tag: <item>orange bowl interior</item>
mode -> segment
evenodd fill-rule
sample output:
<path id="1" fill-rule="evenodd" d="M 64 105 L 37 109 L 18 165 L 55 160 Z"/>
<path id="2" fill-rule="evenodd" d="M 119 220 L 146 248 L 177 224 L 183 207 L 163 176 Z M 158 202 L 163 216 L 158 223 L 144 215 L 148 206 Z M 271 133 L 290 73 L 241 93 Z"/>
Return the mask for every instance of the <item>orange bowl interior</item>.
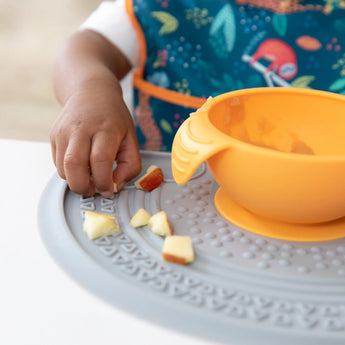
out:
<path id="1" fill-rule="evenodd" d="M 287 153 L 311 154 L 321 156 L 332 156 L 345 155 L 345 100 L 336 95 L 332 96 L 328 93 L 314 91 L 306 93 L 302 92 L 278 92 L 254 94 L 246 93 L 234 97 L 229 93 L 228 98 L 224 97 L 215 102 L 209 110 L 209 120 L 214 126 L 225 134 L 242 142 Z"/>

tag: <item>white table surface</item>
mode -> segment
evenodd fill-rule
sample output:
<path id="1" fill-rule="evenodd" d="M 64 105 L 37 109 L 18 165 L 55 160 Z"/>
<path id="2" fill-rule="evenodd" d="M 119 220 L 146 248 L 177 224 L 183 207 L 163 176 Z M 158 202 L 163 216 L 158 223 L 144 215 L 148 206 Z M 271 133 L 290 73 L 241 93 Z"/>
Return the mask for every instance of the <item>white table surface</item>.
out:
<path id="1" fill-rule="evenodd" d="M 0 215 L 1 219 L 0 232 L 0 344 L 9 345 L 105 345 L 109 344 L 126 345 L 168 345 L 172 344 L 193 345 L 212 345 L 210 343 L 175 332 L 137 318 L 108 304 L 89 292 L 70 278 L 51 257 L 40 238 L 37 222 L 37 208 L 43 189 L 55 171 L 50 154 L 50 147 L 48 143 L 42 143 L 0 139 Z"/>

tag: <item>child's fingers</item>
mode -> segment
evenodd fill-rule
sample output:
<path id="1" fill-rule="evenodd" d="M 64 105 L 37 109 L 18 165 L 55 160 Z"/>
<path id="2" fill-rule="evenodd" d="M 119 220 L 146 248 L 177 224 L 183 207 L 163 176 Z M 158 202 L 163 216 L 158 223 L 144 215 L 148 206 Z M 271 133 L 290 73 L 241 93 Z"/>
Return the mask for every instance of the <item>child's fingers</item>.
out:
<path id="1" fill-rule="evenodd" d="M 141 159 L 137 143 L 135 137 L 131 139 L 126 145 L 122 145 L 119 151 L 116 159 L 117 165 L 116 169 L 114 171 L 113 176 L 113 180 L 117 183 L 118 189 L 121 189 L 125 183 L 134 178 L 140 173 L 141 169 Z"/>
<path id="2" fill-rule="evenodd" d="M 64 158 L 67 145 L 64 145 L 64 147 L 60 146 L 57 146 L 56 150 L 55 159 L 55 163 L 57 170 L 58 173 L 61 178 L 66 179 L 66 177 L 64 167 Z"/>
<path id="3" fill-rule="evenodd" d="M 102 132 L 98 132 L 93 138 L 90 156 L 90 162 L 92 175 L 97 191 L 104 196 L 109 196 L 114 192 L 114 188 L 112 176 L 113 166 L 114 160 L 118 149 L 118 145 L 114 139 L 113 135 Z"/>
<path id="4" fill-rule="evenodd" d="M 56 147 L 55 141 L 51 136 L 50 140 L 51 156 L 52 154 L 53 161 L 55 165 L 57 164 L 56 159 L 56 152 L 57 148 Z"/>
<path id="5" fill-rule="evenodd" d="M 59 140 L 59 142 L 52 141 L 52 146 L 51 144 L 53 160 L 56 167 L 58 173 L 61 178 L 66 179 L 66 177 L 64 169 L 64 159 L 66 150 L 68 145 L 68 141 L 66 140 Z"/>
<path id="6" fill-rule="evenodd" d="M 61 159 L 61 149 L 60 149 L 56 134 L 55 135 L 55 130 L 52 130 L 50 134 L 51 153 L 52 155 L 53 161 L 56 167 L 58 173 L 61 178 L 65 179 L 65 176 L 63 166 L 63 162 L 64 152 L 66 148 L 66 145 L 62 145 L 64 146 L 62 157 Z"/>
<path id="7" fill-rule="evenodd" d="M 89 153 L 90 155 L 90 141 L 89 137 L 81 137 L 75 136 L 71 137 L 64 155 L 64 172 L 69 186 L 72 191 L 78 194 L 87 195 L 93 194 L 93 188 L 90 182 Z"/>

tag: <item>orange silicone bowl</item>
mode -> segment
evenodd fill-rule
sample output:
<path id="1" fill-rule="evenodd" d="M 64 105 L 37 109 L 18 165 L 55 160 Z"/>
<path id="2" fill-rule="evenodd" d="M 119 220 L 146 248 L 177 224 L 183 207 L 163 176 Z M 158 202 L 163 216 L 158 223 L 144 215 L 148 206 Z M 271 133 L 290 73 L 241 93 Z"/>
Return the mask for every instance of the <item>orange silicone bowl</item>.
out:
<path id="1" fill-rule="evenodd" d="M 287 88 L 257 88 L 231 92 L 209 99 L 181 125 L 174 139 L 172 150 L 172 169 L 174 178 L 179 185 L 187 182 L 201 163 L 205 160 L 211 172 L 220 187 L 223 203 L 233 202 L 251 213 L 274 221 L 303 224 L 313 224 L 331 221 L 345 216 L 345 97 L 337 94 L 307 89 Z M 222 205 L 222 213 L 232 212 Z"/>

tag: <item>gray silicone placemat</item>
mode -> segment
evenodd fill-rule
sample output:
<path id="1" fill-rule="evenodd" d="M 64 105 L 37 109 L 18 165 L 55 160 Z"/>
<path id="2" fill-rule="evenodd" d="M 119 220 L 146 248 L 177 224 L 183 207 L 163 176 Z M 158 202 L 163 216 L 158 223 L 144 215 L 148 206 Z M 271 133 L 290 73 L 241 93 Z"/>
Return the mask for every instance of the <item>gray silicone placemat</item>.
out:
<path id="1" fill-rule="evenodd" d="M 108 198 L 99 196 L 84 198 L 69 191 L 65 182 L 57 176 L 53 177 L 42 195 L 39 210 L 39 223 L 42 238 L 48 250 L 65 271 L 86 288 L 116 306 L 158 324 L 205 339 L 233 345 L 310 344 L 345 345 L 345 239 L 325 242 L 290 242 L 263 237 L 244 230 L 230 223 L 221 216 L 214 206 L 213 199 L 217 186 L 204 163 L 186 185 L 180 186 L 173 181 L 169 153 L 142 152 L 143 173 L 150 164 L 159 165 L 164 172 L 165 180 L 161 186 L 150 193 L 136 189 L 131 181 L 120 193 Z M 131 217 L 142 206 L 152 214 L 162 209 L 167 212 L 176 234 L 191 235 L 196 255 L 195 263 L 186 266 L 167 263 L 161 259 L 162 238 L 154 234 L 147 228 L 133 229 L 128 225 Z M 83 210 L 90 210 L 118 216 L 123 232 L 118 234 L 90 241 L 82 230 Z"/>

